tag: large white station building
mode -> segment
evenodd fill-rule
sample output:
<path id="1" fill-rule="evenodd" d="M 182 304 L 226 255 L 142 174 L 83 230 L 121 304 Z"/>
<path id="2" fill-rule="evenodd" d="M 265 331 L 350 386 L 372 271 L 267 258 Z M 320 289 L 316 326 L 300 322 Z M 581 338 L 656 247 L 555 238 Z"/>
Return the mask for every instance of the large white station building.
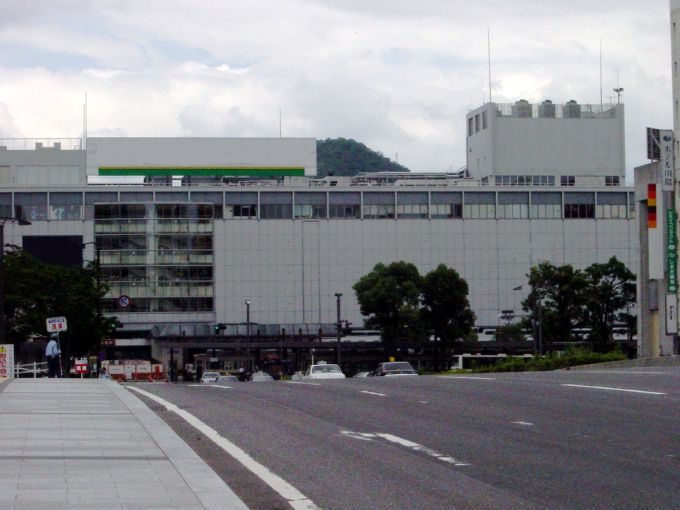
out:
<path id="1" fill-rule="evenodd" d="M 250 320 L 268 328 L 313 329 L 336 322 L 336 293 L 342 293 L 342 319 L 360 327 L 363 321 L 351 286 L 379 262 L 410 260 L 424 273 L 443 263 L 455 269 L 469 282 L 471 303 L 479 325 L 497 325 L 500 310 L 520 310 L 530 267 L 544 260 L 581 267 L 616 256 L 634 270 L 637 266 L 637 239 L 632 189 L 624 186 L 623 107 L 521 102 L 511 105 L 489 103 L 469 113 L 466 120 L 468 173 L 466 179 L 444 174 L 367 174 L 352 178 L 316 178 L 316 147 L 314 139 L 134 138 L 99 138 L 56 140 L 0 140 L 0 216 L 20 216 L 32 222 L 28 227 L 7 223 L 4 239 L 53 262 L 80 264 L 95 258 L 94 243 L 99 247 L 104 277 L 111 285 L 105 310 L 119 317 L 126 331 L 174 331 L 174 335 L 208 335 L 216 322 L 241 323 L 246 320 L 245 300 L 250 300 Z"/>

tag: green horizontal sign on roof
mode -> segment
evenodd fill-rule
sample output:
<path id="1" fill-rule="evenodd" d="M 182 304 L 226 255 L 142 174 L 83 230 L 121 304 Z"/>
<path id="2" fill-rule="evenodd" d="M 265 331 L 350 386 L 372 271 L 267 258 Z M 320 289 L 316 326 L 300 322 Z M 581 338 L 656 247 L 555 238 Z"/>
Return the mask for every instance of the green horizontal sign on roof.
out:
<path id="1" fill-rule="evenodd" d="M 99 176 L 172 176 L 176 175 L 181 176 L 246 176 L 267 177 L 290 176 L 304 176 L 304 167 L 143 167 L 139 166 L 131 167 L 126 167 L 116 166 L 114 167 L 99 167 Z"/>

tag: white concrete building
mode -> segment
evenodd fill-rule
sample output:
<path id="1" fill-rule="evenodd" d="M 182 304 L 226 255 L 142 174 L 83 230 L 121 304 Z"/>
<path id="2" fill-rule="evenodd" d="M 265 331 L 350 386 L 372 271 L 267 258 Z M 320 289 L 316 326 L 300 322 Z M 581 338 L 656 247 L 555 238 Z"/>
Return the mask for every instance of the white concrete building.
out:
<path id="1" fill-rule="evenodd" d="M 79 140 L 48 141 L 0 140 L 0 184 L 0 214 L 26 217 L 32 226 L 6 225 L 6 242 L 24 246 L 39 254 L 80 262 L 96 257 L 92 244 L 81 253 L 82 243 L 98 243 L 104 274 L 110 286 L 106 309 L 120 318 L 125 330 L 148 331 L 154 327 L 192 335 L 209 335 L 215 322 L 236 323 L 245 322 L 245 299 L 250 300 L 251 321 L 276 329 L 285 324 L 289 331 L 304 325 L 314 332 L 319 324 L 333 324 L 336 317 L 334 293 L 342 292 L 342 318 L 359 327 L 363 321 L 351 286 L 379 262 L 413 261 L 423 274 L 442 263 L 456 269 L 469 283 L 471 301 L 479 325 L 497 325 L 500 309 L 520 310 L 525 293 L 511 290 L 525 282 L 530 266 L 544 260 L 583 267 L 616 256 L 631 268 L 638 267 L 632 190 L 621 186 L 528 185 L 490 186 L 477 181 L 416 174 L 395 179 L 378 176 L 314 179 L 316 160 L 314 139 L 135 139 L 89 138 L 84 151 Z M 93 185 L 95 176 L 137 176 L 139 184 Z M 552 170 L 557 177 L 573 167 L 568 159 Z M 612 165 L 606 171 L 621 176 L 624 168 Z M 525 153 L 533 153 L 534 141 L 526 140 Z"/>
<path id="2" fill-rule="evenodd" d="M 513 104 L 488 103 L 468 113 L 466 120 L 467 148 L 467 166 L 470 177 L 492 185 L 618 186 L 625 182 L 624 105 L 597 105 L 579 104 L 572 100 L 564 104 L 555 104 L 550 101 L 534 104 L 520 100 Z"/>

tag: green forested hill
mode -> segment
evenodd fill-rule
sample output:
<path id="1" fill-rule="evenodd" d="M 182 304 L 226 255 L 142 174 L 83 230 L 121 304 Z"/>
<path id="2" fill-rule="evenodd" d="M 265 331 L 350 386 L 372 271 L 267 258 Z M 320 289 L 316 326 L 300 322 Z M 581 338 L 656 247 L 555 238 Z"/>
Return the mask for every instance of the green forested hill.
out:
<path id="1" fill-rule="evenodd" d="M 338 139 L 317 140 L 317 158 L 318 176 L 323 177 L 327 175 L 342 176 L 353 176 L 361 172 L 370 172 L 389 171 L 408 172 L 409 169 L 392 161 L 381 154 L 370 149 L 363 144 L 352 139 L 336 138 Z"/>

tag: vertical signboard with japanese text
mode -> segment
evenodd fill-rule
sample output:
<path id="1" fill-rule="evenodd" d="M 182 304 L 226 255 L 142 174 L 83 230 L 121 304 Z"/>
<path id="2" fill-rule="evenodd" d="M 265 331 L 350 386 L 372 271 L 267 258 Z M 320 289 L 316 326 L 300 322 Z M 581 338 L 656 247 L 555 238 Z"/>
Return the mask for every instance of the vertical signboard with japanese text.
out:
<path id="1" fill-rule="evenodd" d="M 677 215 L 674 209 L 668 208 L 666 210 L 666 229 L 667 234 L 666 238 L 667 268 L 667 287 L 668 293 L 675 294 L 677 293 L 677 234 L 676 229 Z"/>
<path id="2" fill-rule="evenodd" d="M 0 344 L 0 380 L 11 378 L 13 378 L 14 374 L 14 345 L 10 344 Z"/>
<path id="3" fill-rule="evenodd" d="M 660 134 L 660 138 L 659 142 L 660 148 L 660 162 L 662 178 L 662 191 L 673 191 L 674 187 L 673 151 L 673 132 L 670 130 L 663 130 Z"/>

